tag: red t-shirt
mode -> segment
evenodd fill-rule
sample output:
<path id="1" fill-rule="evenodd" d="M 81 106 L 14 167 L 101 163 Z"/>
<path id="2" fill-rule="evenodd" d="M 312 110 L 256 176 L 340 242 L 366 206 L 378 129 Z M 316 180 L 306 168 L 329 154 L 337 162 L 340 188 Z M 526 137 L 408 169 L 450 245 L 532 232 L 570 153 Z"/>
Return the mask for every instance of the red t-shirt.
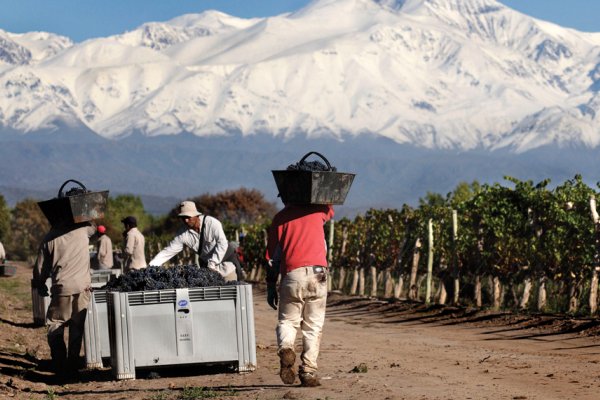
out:
<path id="1" fill-rule="evenodd" d="M 334 216 L 334 208 L 330 205 L 287 205 L 273 219 L 269 232 L 267 251 L 267 258 L 272 259 L 278 246 L 281 250 L 280 272 L 283 276 L 288 272 L 300 267 L 314 265 L 327 266 L 325 238 L 323 224 Z"/>

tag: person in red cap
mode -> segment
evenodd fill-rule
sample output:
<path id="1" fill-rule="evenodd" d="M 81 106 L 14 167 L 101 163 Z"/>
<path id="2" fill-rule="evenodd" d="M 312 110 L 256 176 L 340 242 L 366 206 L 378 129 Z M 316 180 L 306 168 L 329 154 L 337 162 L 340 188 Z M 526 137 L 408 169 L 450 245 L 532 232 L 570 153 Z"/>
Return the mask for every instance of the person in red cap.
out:
<path id="1" fill-rule="evenodd" d="M 105 269 L 112 269 L 114 264 L 113 259 L 113 249 L 112 242 L 109 236 L 106 235 L 106 227 L 100 224 L 97 228 L 97 232 L 99 236 L 97 243 L 97 250 L 98 268 L 102 270 Z"/>

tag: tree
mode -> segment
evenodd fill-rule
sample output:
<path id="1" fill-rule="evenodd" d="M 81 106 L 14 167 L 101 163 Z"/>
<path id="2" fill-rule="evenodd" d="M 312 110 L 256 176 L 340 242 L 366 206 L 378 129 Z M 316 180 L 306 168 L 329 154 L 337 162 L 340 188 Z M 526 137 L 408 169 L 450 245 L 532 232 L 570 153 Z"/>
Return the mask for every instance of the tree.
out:
<path id="1" fill-rule="evenodd" d="M 446 202 L 444 198 L 441 194 L 437 193 L 430 192 L 428 191 L 425 197 L 426 198 L 420 198 L 419 201 L 419 205 L 421 208 L 425 206 L 434 207 L 440 207 L 444 206 Z"/>
<path id="2" fill-rule="evenodd" d="M 263 195 L 259 190 L 242 188 L 235 190 L 231 190 L 220 192 L 214 195 L 206 193 L 190 199 L 195 202 L 197 209 L 205 215 L 209 215 L 218 219 L 225 225 L 263 224 L 271 219 L 277 211 L 275 203 L 266 201 Z M 166 233 L 174 234 L 182 225 L 177 216 L 179 212 L 179 205 L 177 205 L 168 214 L 161 226 L 157 226 L 156 233 L 159 235 Z"/>
<path id="3" fill-rule="evenodd" d="M 204 194 L 194 199 L 199 210 L 205 214 L 213 216 L 222 221 L 226 221 L 237 225 L 251 223 L 261 223 L 273 217 L 277 210 L 275 203 L 266 201 L 263 194 L 259 191 L 255 189 L 248 189 L 243 187 L 236 190 L 231 190 L 220 192 L 214 195 Z"/>
<path id="4" fill-rule="evenodd" d="M 16 204 L 12 211 L 11 230 L 11 238 L 8 244 L 7 252 L 9 252 L 13 258 L 33 262 L 43 238 L 50 229 L 50 224 L 42 212 L 35 200 L 30 199 L 26 199 Z"/>
<path id="5" fill-rule="evenodd" d="M 0 242 L 5 243 L 8 241 L 10 229 L 10 223 L 11 217 L 10 210 L 6 202 L 4 197 L 0 194 Z"/>
<path id="6" fill-rule="evenodd" d="M 123 227 L 121 220 L 125 217 L 130 215 L 136 217 L 139 230 L 142 231 L 151 227 L 153 221 L 152 216 L 146 213 L 140 197 L 132 195 L 120 195 L 113 198 L 108 198 L 107 209 L 104 218 L 97 221 L 97 224 L 105 225 L 107 229 L 107 234 L 114 243 L 121 243 Z"/>
<path id="7" fill-rule="evenodd" d="M 460 182 L 454 190 L 454 191 L 448 194 L 448 201 L 451 207 L 455 209 L 461 204 L 469 200 L 475 196 L 481 190 L 481 186 L 478 181 L 474 180 L 471 184 L 464 182 Z"/>

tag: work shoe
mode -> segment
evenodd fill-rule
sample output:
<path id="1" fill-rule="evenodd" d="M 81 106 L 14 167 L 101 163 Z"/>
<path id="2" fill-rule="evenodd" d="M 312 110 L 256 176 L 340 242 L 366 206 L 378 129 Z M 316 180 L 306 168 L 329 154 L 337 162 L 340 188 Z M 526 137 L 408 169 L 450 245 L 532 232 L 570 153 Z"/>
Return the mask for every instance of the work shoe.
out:
<path id="1" fill-rule="evenodd" d="M 282 348 L 278 353 L 280 360 L 280 377 L 282 381 L 286 384 L 293 384 L 295 380 L 296 372 L 294 366 L 296 356 L 294 350 L 290 348 Z"/>
<path id="2" fill-rule="evenodd" d="M 302 372 L 300 375 L 301 386 L 306 387 L 316 387 L 321 385 L 319 378 L 317 377 L 315 373 L 311 372 Z"/>

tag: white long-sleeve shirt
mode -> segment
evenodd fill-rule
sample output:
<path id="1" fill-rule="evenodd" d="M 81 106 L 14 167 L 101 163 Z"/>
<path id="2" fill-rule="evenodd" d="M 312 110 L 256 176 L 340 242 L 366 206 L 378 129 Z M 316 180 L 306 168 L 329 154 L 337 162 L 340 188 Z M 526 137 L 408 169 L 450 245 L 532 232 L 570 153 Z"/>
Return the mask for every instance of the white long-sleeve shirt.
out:
<path id="1" fill-rule="evenodd" d="M 137 227 L 132 227 L 127 233 L 125 240 L 125 246 L 122 253 L 125 255 L 125 271 L 128 271 L 132 269 L 139 269 L 147 267 L 145 256 L 145 239 L 142 233 L 138 229 Z"/>
<path id="2" fill-rule="evenodd" d="M 193 229 L 186 228 L 178 232 L 174 239 L 151 260 L 149 265 L 156 266 L 160 266 L 182 251 L 185 246 L 199 254 L 200 259 L 207 263 L 208 267 L 219 272 L 222 276 L 226 276 L 232 273 L 235 269 L 233 263 L 227 262 L 223 263 L 223 258 L 227 250 L 228 242 L 222 227 L 221 222 L 214 218 L 209 216 L 201 216 L 200 227 L 203 223 L 202 219 L 205 219 L 204 239 L 202 249 L 199 253 L 198 249 L 200 238 L 200 234 Z"/>

